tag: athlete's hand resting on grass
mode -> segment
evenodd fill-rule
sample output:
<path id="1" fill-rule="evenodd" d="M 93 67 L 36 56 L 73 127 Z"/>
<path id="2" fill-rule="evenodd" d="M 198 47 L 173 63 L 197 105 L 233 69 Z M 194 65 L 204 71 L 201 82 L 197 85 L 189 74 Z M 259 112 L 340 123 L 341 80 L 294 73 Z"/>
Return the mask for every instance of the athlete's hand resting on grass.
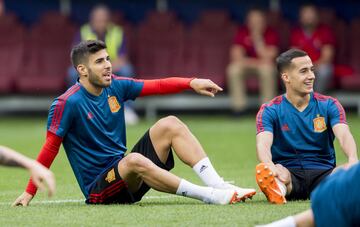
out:
<path id="1" fill-rule="evenodd" d="M 195 91 L 200 94 L 212 97 L 214 97 L 216 93 L 223 90 L 223 89 L 209 79 L 193 79 L 190 83 L 190 87 Z"/>
<path id="2" fill-rule="evenodd" d="M 23 192 L 15 201 L 12 205 L 13 207 L 18 206 L 28 206 L 33 197 L 33 195 L 32 195 L 27 192 Z"/>
<path id="3" fill-rule="evenodd" d="M 48 190 L 48 196 L 51 197 L 55 192 L 55 181 L 54 174 L 48 169 L 36 161 L 31 160 L 26 166 L 30 172 L 33 183 L 42 191 Z M 26 206 L 29 204 L 33 197 L 34 196 L 28 193 L 29 192 L 24 192 L 23 194 L 18 197 L 12 205 L 13 206 Z"/>

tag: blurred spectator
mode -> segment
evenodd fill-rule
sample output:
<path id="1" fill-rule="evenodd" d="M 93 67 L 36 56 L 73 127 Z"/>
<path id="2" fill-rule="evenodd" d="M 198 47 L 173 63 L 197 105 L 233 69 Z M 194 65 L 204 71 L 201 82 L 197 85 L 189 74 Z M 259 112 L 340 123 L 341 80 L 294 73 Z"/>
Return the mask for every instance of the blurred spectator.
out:
<path id="1" fill-rule="evenodd" d="M 0 17 L 1 19 L 4 15 L 5 17 L 5 5 L 3 0 L 0 0 Z"/>
<path id="2" fill-rule="evenodd" d="M 333 72 L 334 47 L 335 43 L 335 38 L 330 28 L 326 26 L 319 23 L 318 11 L 315 5 L 308 4 L 301 7 L 299 13 L 299 20 L 300 26 L 292 30 L 291 35 L 291 46 L 301 49 L 308 53 L 310 57 L 314 63 L 316 67 L 316 78 L 314 86 L 314 91 L 321 93 L 326 93 L 332 80 Z"/>
<path id="3" fill-rule="evenodd" d="M 126 38 L 123 29 L 119 26 L 112 23 L 111 19 L 111 13 L 108 7 L 102 4 L 99 4 L 94 7 L 90 13 L 90 19 L 89 23 L 83 25 L 80 30 L 76 35 L 74 41 L 74 45 L 78 43 L 83 40 L 93 40 L 98 39 L 103 41 L 106 43 L 109 56 L 111 60 L 114 74 L 125 77 L 134 77 L 133 67 L 128 60 L 126 46 Z M 138 117 L 134 110 L 130 107 L 132 106 L 128 102 L 125 108 L 125 113 L 126 123 L 131 124 L 136 124 L 138 121 Z M 69 69 L 68 86 L 70 87 L 77 81 L 78 77 L 76 70 L 72 67 Z"/>
<path id="4" fill-rule="evenodd" d="M 272 99 L 277 89 L 277 81 L 275 71 L 274 59 L 278 52 L 278 35 L 274 30 L 267 26 L 265 13 L 260 9 L 255 8 L 248 11 L 246 18 L 246 25 L 239 28 L 235 38 L 234 43 L 230 50 L 230 63 L 227 69 L 228 83 L 229 94 L 231 98 L 233 111 L 236 117 L 243 114 L 247 107 L 247 102 L 246 85 L 245 80 L 247 76 L 258 76 L 259 79 L 261 102 L 266 102 Z"/>

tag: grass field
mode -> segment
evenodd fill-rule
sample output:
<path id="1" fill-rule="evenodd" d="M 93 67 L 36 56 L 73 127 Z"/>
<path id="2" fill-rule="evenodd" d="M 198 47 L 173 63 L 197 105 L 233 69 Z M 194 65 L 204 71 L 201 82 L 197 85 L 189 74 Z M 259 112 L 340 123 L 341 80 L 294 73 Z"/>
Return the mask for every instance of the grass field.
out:
<path id="1" fill-rule="evenodd" d="M 307 209 L 310 205 L 309 201 L 290 202 L 283 206 L 269 204 L 263 194 L 259 193 L 249 202 L 226 206 L 209 205 L 190 199 L 161 193 L 151 190 L 141 202 L 131 205 L 90 206 L 84 204 L 82 195 L 63 150 L 61 150 L 51 169 L 55 172 L 57 183 L 57 194 L 50 199 L 41 191 L 32 202 L 30 207 L 21 207 L 11 208 L 10 204 L 24 189 L 27 183 L 28 175 L 24 170 L 0 167 L 0 226 L 254 226 L 255 224 L 266 223 Z M 255 143 L 255 132 L 254 117 L 237 120 L 225 117 L 193 117 L 185 116 L 181 118 L 189 127 L 203 145 L 218 172 L 227 180 L 235 181 L 236 185 L 258 188 L 254 179 L 254 168 L 256 164 Z M 2 118 L 0 120 L 0 144 L 6 145 L 18 150 L 31 157 L 35 158 L 45 138 L 45 132 L 46 118 Z M 149 122 L 143 122 L 136 126 L 128 127 L 128 146 L 130 149 L 145 131 L 153 123 Z M 191 181 L 200 184 L 199 178 L 190 169 L 177 160 L 174 173 Z M 357 143 L 360 144 L 360 119 L 350 115 L 348 120 Z M 345 161 L 344 156 L 340 150 L 337 155 L 339 164 Z"/>

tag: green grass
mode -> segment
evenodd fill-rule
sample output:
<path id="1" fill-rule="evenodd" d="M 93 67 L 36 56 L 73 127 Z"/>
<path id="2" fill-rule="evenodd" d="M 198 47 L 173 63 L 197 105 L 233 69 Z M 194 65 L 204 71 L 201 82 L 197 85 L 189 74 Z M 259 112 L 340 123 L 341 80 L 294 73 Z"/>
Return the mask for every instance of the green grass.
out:
<path id="1" fill-rule="evenodd" d="M 1 226 L 120 226 L 253 226 L 260 223 L 265 223 L 306 210 L 310 205 L 309 201 L 290 202 L 284 206 L 270 205 L 262 193 L 258 193 L 251 201 L 229 206 L 208 205 L 197 201 L 182 197 L 146 198 L 137 204 L 131 205 L 88 206 L 81 202 L 45 203 L 41 201 L 56 200 L 79 200 L 84 199 L 82 195 L 63 150 L 61 150 L 51 169 L 55 172 L 57 183 L 57 193 L 53 198 L 49 199 L 40 191 L 29 208 L 20 207 L 12 208 L 8 205 L 25 189 L 28 178 L 27 172 L 21 169 L 0 167 L 0 220 Z M 235 181 L 238 185 L 246 187 L 257 187 L 254 177 L 254 167 L 256 163 L 254 118 L 236 120 L 224 117 L 187 117 L 182 118 L 202 144 L 219 173 L 227 180 Z M 46 118 L 0 118 L 0 144 L 9 146 L 35 159 L 45 137 Z M 131 148 L 152 123 L 143 122 L 136 126 L 128 127 L 128 147 Z M 199 180 L 192 170 L 177 159 L 174 173 L 193 182 L 200 184 Z M 360 132 L 354 129 L 360 128 L 360 119 L 355 116 L 349 116 L 348 120 L 358 145 L 360 141 Z M 151 190 L 146 196 L 165 196 L 167 195 Z M 339 164 L 346 161 L 341 151 L 337 155 Z M 337 151 L 339 146 L 336 142 Z"/>

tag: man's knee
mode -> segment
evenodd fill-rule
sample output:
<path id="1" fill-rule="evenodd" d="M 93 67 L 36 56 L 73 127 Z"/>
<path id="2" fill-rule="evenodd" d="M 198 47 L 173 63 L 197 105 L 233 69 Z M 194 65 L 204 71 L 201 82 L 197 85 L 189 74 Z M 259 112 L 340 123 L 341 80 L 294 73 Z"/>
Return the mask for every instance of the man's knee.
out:
<path id="1" fill-rule="evenodd" d="M 187 128 L 185 124 L 175 116 L 169 116 L 161 119 L 157 122 L 159 130 L 163 131 L 163 133 L 172 135 L 184 132 Z"/>
<path id="2" fill-rule="evenodd" d="M 235 63 L 233 62 L 228 65 L 226 70 L 228 79 L 230 79 L 230 80 L 235 77 L 239 77 L 244 70 L 244 66 L 240 63 Z"/>
<path id="3" fill-rule="evenodd" d="M 141 154 L 139 153 L 130 153 L 130 154 L 125 157 L 127 158 L 124 158 L 125 163 L 124 163 L 131 172 L 134 172 L 141 175 L 143 173 L 150 170 L 154 165 L 150 160 Z"/>

